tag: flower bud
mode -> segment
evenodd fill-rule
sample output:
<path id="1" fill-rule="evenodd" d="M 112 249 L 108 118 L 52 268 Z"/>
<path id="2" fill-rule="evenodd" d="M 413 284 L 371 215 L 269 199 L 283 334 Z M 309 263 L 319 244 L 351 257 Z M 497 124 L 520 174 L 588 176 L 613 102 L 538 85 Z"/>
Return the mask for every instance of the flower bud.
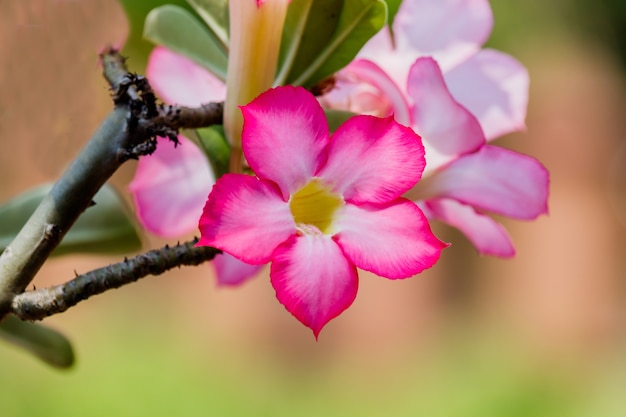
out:
<path id="1" fill-rule="evenodd" d="M 236 172 L 241 170 L 242 157 L 241 146 L 241 133 L 243 120 L 239 106 L 247 104 L 258 95 L 272 86 L 275 75 L 280 47 L 281 37 L 288 5 L 290 0 L 230 0 L 229 4 L 230 22 L 230 38 L 229 57 L 227 75 L 227 93 L 224 111 L 224 126 L 226 134 L 232 148 L 230 170 Z"/>

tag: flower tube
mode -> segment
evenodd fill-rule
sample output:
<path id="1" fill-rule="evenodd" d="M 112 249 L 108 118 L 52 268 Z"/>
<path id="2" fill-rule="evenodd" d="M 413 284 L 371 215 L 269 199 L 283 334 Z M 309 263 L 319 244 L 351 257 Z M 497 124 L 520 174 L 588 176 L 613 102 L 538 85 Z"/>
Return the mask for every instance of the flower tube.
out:
<path id="1" fill-rule="evenodd" d="M 229 57 L 227 73 L 227 91 L 224 110 L 224 128 L 232 149 L 230 164 L 230 171 L 240 173 L 242 164 L 241 135 L 243 120 L 239 106 L 246 104 L 261 93 L 272 86 L 276 70 L 282 32 L 288 5 L 290 0 L 231 0 L 229 4 L 230 22 L 230 36 Z"/>

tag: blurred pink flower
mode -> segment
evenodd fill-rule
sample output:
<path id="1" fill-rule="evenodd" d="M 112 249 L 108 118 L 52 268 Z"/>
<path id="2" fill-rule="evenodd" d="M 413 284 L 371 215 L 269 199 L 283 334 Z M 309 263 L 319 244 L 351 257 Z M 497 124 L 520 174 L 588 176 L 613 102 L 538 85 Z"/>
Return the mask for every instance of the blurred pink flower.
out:
<path id="1" fill-rule="evenodd" d="M 179 134 L 180 145 L 175 149 L 174 144 L 168 140 L 159 137 L 157 149 L 151 156 L 140 159 L 133 179 L 129 186 L 139 222 L 146 230 L 163 237 L 178 237 L 197 230 L 198 222 L 209 190 L 215 179 L 206 156 L 195 144 L 183 136 Z M 150 55 L 147 68 L 147 76 L 153 88 L 162 99 L 171 104 L 179 104 L 189 106 L 198 106 L 209 101 L 224 101 L 226 93 L 225 85 L 217 78 L 190 60 L 162 47 L 156 47 Z M 261 267 L 246 265 L 229 255 L 225 254 L 217 257 L 212 263 L 215 269 L 219 285 L 238 285 L 256 274 Z"/>
<path id="2" fill-rule="evenodd" d="M 410 129 L 390 119 L 356 115 L 338 128 L 331 139 L 324 112 L 314 96 L 303 88 L 287 86 L 269 90 L 241 108 L 244 120 L 242 139 L 243 152 L 257 177 L 240 174 L 227 174 L 217 180 L 209 196 L 200 221 L 201 240 L 198 244 L 215 246 L 250 264 L 263 264 L 271 261 L 270 277 L 278 299 L 297 319 L 312 329 L 316 337 L 326 323 L 351 305 L 356 296 L 358 286 L 357 267 L 391 279 L 407 278 L 433 265 L 446 245 L 434 236 L 425 217 L 416 204 L 400 196 L 419 181 L 424 165 L 424 150 L 419 137 Z"/>
<path id="3" fill-rule="evenodd" d="M 406 195 L 420 205 L 429 218 L 437 219 L 460 229 L 472 242 L 480 253 L 505 257 L 514 256 L 514 248 L 505 228 L 482 212 L 491 212 L 517 219 L 532 219 L 547 212 L 549 173 L 538 161 L 528 156 L 485 144 L 490 140 L 507 133 L 524 129 L 529 83 L 527 71 L 518 61 L 506 54 L 490 49 L 481 49 L 492 28 L 493 18 L 488 0 L 403 0 L 392 28 L 385 28 L 366 44 L 356 60 L 338 74 L 336 88 L 322 98 L 323 105 L 381 116 L 393 115 L 398 122 L 412 127 L 422 137 L 426 153 L 425 179 Z"/>
<path id="4" fill-rule="evenodd" d="M 137 210 L 137 216 L 142 226 L 149 231 L 163 237 L 177 237 L 195 230 L 207 193 L 208 188 L 215 180 L 207 159 L 198 146 L 180 134 L 178 149 L 167 139 L 159 138 L 157 149 L 150 157 L 140 158 L 134 178 L 129 187 Z M 221 81 L 189 59 L 174 53 L 162 47 L 156 47 L 149 56 L 146 73 L 151 85 L 160 98 L 168 103 L 189 106 L 197 106 L 210 101 L 223 101 L 225 97 L 225 86 Z"/>

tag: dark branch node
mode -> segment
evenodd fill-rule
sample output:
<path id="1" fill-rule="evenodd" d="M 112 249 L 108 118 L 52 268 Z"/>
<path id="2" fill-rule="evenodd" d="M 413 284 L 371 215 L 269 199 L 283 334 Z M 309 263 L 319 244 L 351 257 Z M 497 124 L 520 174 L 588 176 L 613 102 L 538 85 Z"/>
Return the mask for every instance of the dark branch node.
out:
<path id="1" fill-rule="evenodd" d="M 54 241 L 58 240 L 61 233 L 61 232 L 60 228 L 56 225 L 52 224 L 49 224 L 45 227 L 44 232 L 44 239 Z"/>
<path id="2" fill-rule="evenodd" d="M 317 96 L 321 96 L 331 91 L 335 87 L 336 83 L 336 79 L 334 75 L 321 81 L 315 85 L 309 88 L 309 90 L 313 95 Z"/>
<path id="3" fill-rule="evenodd" d="M 120 162 L 124 162 L 131 159 L 134 160 L 138 160 L 140 156 L 149 155 L 153 153 L 156 149 L 157 143 L 156 137 L 151 137 L 144 142 L 134 146 L 132 148 L 120 150 L 119 153 L 118 158 Z"/>
<path id="4" fill-rule="evenodd" d="M 124 161 L 153 153 L 156 148 L 156 137 L 168 138 L 175 146 L 179 145 L 178 134 L 179 130 L 185 128 L 199 128 L 222 123 L 223 111 L 223 103 L 209 103 L 196 108 L 190 108 L 159 103 L 146 77 L 128 72 L 125 66 L 125 60 L 116 49 L 109 48 L 101 54 L 104 70 L 104 74 L 113 90 L 113 101 L 116 106 L 127 106 L 129 113 L 127 121 L 128 133 L 136 138 L 130 147 L 119 152 L 119 161 Z"/>

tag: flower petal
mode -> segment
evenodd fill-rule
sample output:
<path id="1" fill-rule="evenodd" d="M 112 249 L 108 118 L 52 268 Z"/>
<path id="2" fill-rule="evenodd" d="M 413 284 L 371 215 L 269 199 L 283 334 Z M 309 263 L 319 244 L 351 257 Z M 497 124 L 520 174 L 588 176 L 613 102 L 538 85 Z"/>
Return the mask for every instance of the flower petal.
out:
<path id="1" fill-rule="evenodd" d="M 363 82 L 350 74 L 345 69 L 335 75 L 335 84 L 331 91 L 318 98 L 321 105 L 326 109 L 333 109 L 346 111 L 358 114 L 364 114 L 382 117 L 386 117 L 393 114 L 393 106 L 386 96 L 382 94 L 379 89 L 366 82 Z"/>
<path id="2" fill-rule="evenodd" d="M 210 194 L 199 222 L 201 237 L 198 245 L 214 246 L 227 252 L 246 263 L 253 264 L 269 263 L 273 250 L 297 230 L 288 205 L 283 199 L 274 183 L 243 174 L 226 174 L 217 181 Z"/>
<path id="3" fill-rule="evenodd" d="M 388 26 L 385 26 L 373 37 L 369 40 L 357 55 L 358 58 L 374 62 L 382 68 L 382 69 L 396 85 L 404 86 L 406 81 L 409 69 L 415 59 L 419 56 L 419 52 L 405 49 L 402 51 L 398 51 L 396 42 L 393 40 Z"/>
<path id="4" fill-rule="evenodd" d="M 411 68 L 408 81 L 408 94 L 414 102 L 413 115 L 413 126 L 417 133 L 422 137 L 426 151 L 427 170 L 431 171 L 462 154 L 476 150 L 486 142 L 479 122 L 470 112 L 453 99 L 447 88 L 441 71 L 437 63 L 432 58 L 419 58 Z"/>
<path id="5" fill-rule="evenodd" d="M 513 257 L 515 254 L 515 250 L 511 240 L 506 230 L 503 226 L 487 216 L 476 212 L 471 206 L 465 205 L 450 199 L 433 199 L 422 203 L 426 206 L 426 211 L 429 218 L 434 218 L 459 229 L 472 243 L 482 255 L 490 255 L 504 258 Z"/>
<path id="6" fill-rule="evenodd" d="M 252 278 L 262 269 L 264 265 L 253 265 L 243 262 L 227 253 L 222 253 L 214 258 L 212 264 L 216 272 L 217 278 L 217 282 L 219 286 L 237 286 L 242 284 Z"/>
<path id="7" fill-rule="evenodd" d="M 328 149 L 328 162 L 317 175 L 338 194 L 343 195 L 346 200 L 356 203 L 386 203 L 398 197 L 412 187 L 420 178 L 425 165 L 424 150 L 419 137 L 409 128 L 399 124 L 390 117 L 384 119 L 360 114 L 349 119 L 335 131 Z"/>
<path id="8" fill-rule="evenodd" d="M 161 46 L 156 46 L 150 54 L 146 70 L 146 74 L 152 87 L 157 93 L 161 99 L 168 103 L 194 107 L 212 101 L 223 101 L 226 96 L 226 87 L 223 82 L 206 70 L 188 58 L 184 57 Z"/>
<path id="9" fill-rule="evenodd" d="M 197 146 L 182 136 L 177 136 L 180 143 L 176 148 L 169 139 L 159 138 L 156 150 L 152 155 L 140 158 L 135 175 L 129 186 L 130 192 L 136 208 L 139 221 L 144 228 L 151 232 L 164 237 L 176 237 L 195 230 L 209 189 L 215 181 L 206 158 Z"/>
<path id="10" fill-rule="evenodd" d="M 433 266 L 439 258 L 441 250 L 448 246 L 433 235 L 427 220 L 422 212 L 414 203 L 404 199 L 398 199 L 385 207 L 365 205 L 359 206 L 347 204 L 342 211 L 333 225 L 337 232 L 334 238 L 347 256 L 357 267 L 391 279 L 407 278 Z"/>
<path id="11" fill-rule="evenodd" d="M 260 95 L 249 104 L 241 107 L 244 119 L 242 135 L 242 146 L 249 165 L 259 178 L 272 180 L 278 184 L 285 198 L 306 183 L 317 169 L 326 160 L 325 149 L 328 143 L 329 135 L 327 122 L 323 110 L 313 95 L 301 87 L 284 86 L 271 89 Z"/>
<path id="12" fill-rule="evenodd" d="M 489 36 L 493 25 L 493 17 L 488 0 L 404 0 L 398 11 L 393 24 L 395 38 L 399 54 L 409 54 L 421 56 L 433 56 L 445 70 L 461 62 L 480 49 Z"/>
<path id="13" fill-rule="evenodd" d="M 300 236 L 293 235 L 276 249 L 271 266 L 270 277 L 278 299 L 285 308 L 306 326 L 312 329 L 316 338 L 326 323 L 340 314 L 352 304 L 357 294 L 358 280 L 356 268 L 346 258 L 337 244 L 327 235 L 318 234 L 314 235 L 305 234 Z"/>
<path id="14" fill-rule="evenodd" d="M 532 157 L 503 148 L 492 146 L 484 146 L 477 152 L 464 156 L 453 162 L 424 182 L 420 183 L 416 188 L 423 187 L 422 195 L 452 198 L 480 209 L 519 219 L 531 220 L 547 212 L 549 174 L 545 167 Z"/>
<path id="15" fill-rule="evenodd" d="M 393 113 L 395 120 L 403 125 L 410 126 L 411 122 L 409 110 L 409 106 L 404 94 L 398 85 L 392 80 L 388 74 L 384 71 L 375 63 L 370 60 L 359 59 L 354 61 L 340 72 L 339 77 L 349 80 L 354 83 L 366 83 L 374 87 L 375 95 L 381 97 L 378 102 L 388 101 L 391 107 L 390 109 L 385 109 L 384 114 L 379 113 L 374 115 L 386 117 Z M 359 98 L 356 94 L 350 99 L 358 103 Z M 341 84 L 331 91 L 331 94 L 338 89 L 341 88 Z M 356 111 L 360 114 L 364 111 Z M 406 84 L 403 79 L 402 85 Z"/>
<path id="16" fill-rule="evenodd" d="M 457 100 L 477 117 L 488 140 L 494 139 L 505 134 L 524 129 L 528 99 L 529 81 L 528 73 L 524 66 L 514 58 L 506 54 L 494 50 L 486 49 L 479 52 L 461 64 L 445 74 L 446 83 L 452 94 Z"/>

